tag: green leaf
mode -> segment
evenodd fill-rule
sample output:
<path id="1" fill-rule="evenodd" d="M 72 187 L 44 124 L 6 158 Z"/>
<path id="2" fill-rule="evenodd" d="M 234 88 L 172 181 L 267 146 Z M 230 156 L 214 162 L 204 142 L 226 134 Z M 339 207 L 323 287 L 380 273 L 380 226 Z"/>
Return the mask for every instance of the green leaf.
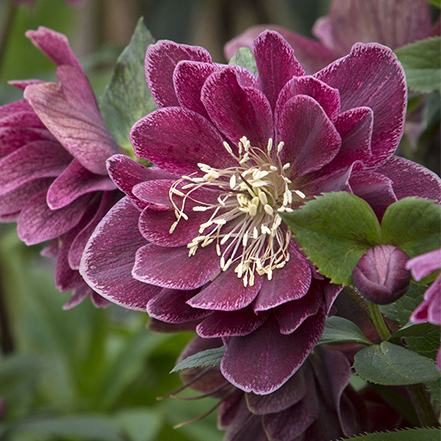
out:
<path id="1" fill-rule="evenodd" d="M 354 358 L 354 368 L 359 376 L 365 380 L 376 384 L 389 385 L 406 385 L 434 381 L 438 379 L 440 375 L 435 363 L 431 360 L 412 351 L 388 342 L 384 342 L 379 345 L 371 346 L 357 353 Z"/>
<path id="2" fill-rule="evenodd" d="M 231 59 L 229 63 L 231 65 L 236 65 L 241 66 L 247 69 L 256 76 L 258 75 L 257 67 L 254 55 L 252 51 L 248 48 L 243 47 L 238 49 L 238 50 Z"/>
<path id="3" fill-rule="evenodd" d="M 357 436 L 350 438 L 345 438 L 345 440 L 350 441 L 432 441 L 440 439 L 441 433 L 441 429 L 437 428 L 418 428 L 414 429 L 399 430 L 392 432 L 380 432 L 368 434 Z"/>
<path id="4" fill-rule="evenodd" d="M 406 343 L 408 348 L 413 351 L 425 357 L 435 360 L 438 351 L 440 347 L 440 326 L 437 330 L 425 336 L 416 336 L 406 337 Z"/>
<path id="5" fill-rule="evenodd" d="M 441 206 L 437 205 L 434 201 L 413 197 L 401 199 L 388 207 L 384 215 L 381 226 L 382 234 L 382 242 L 397 246 L 406 252 L 410 258 L 436 249 L 441 248 Z"/>
<path id="6" fill-rule="evenodd" d="M 361 343 L 371 345 L 372 343 L 367 339 L 359 328 L 352 321 L 337 316 L 333 316 L 326 319 L 324 332 L 318 343 L 318 344 L 322 344 L 342 342 L 348 342 Z"/>
<path id="7" fill-rule="evenodd" d="M 327 193 L 305 204 L 302 208 L 289 213 L 280 214 L 284 220 L 295 234 L 295 238 L 311 261 L 319 268 L 320 273 L 330 278 L 333 283 L 347 285 L 352 284 L 352 272 L 360 257 L 369 249 L 379 243 L 380 227 L 376 215 L 367 202 L 362 199 L 347 192 L 338 192 L 336 193 Z"/>
<path id="8" fill-rule="evenodd" d="M 440 327 L 427 322 L 428 323 L 424 323 L 414 324 L 410 323 L 399 330 L 392 335 L 388 340 L 392 342 L 395 342 L 403 337 L 423 337 L 434 333 L 439 334 Z"/>
<path id="9" fill-rule="evenodd" d="M 426 0 L 426 2 L 432 5 L 441 9 L 441 0 Z"/>
<path id="10" fill-rule="evenodd" d="M 408 86 L 412 90 L 425 93 L 436 91 L 441 92 L 441 53 L 440 49 L 441 41 L 441 37 L 434 37 L 410 44 L 396 50 L 396 53 L 405 70 Z"/>
<path id="11" fill-rule="evenodd" d="M 211 366 L 219 364 L 225 352 L 225 347 L 223 346 L 218 348 L 205 350 L 190 356 L 185 359 L 181 361 L 172 369 L 171 373 L 180 371 L 191 368 Z"/>
<path id="12" fill-rule="evenodd" d="M 145 26 L 142 17 L 138 23 L 130 44 L 124 49 L 119 58 L 110 84 L 106 90 L 100 102 L 100 107 L 104 118 L 117 143 L 131 155 L 133 155 L 133 149 L 130 142 L 129 133 L 134 123 L 154 110 L 156 106 L 147 86 L 144 71 L 144 60 L 147 46 L 154 43 L 154 39 Z"/>
<path id="13" fill-rule="evenodd" d="M 115 416 L 115 423 L 124 430 L 128 437 L 128 440 L 133 441 L 154 441 L 161 427 L 162 422 L 157 412 L 149 408 L 134 408 L 118 412 Z"/>

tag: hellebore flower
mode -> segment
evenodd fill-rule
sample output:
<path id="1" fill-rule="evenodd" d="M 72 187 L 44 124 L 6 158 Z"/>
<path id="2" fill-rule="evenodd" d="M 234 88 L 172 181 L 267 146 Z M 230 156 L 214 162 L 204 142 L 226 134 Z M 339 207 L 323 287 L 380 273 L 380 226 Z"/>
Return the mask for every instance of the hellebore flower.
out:
<path id="1" fill-rule="evenodd" d="M 298 370 L 322 334 L 326 313 L 341 288 L 327 283 L 301 251 L 277 213 L 297 209 L 307 200 L 325 191 L 350 191 L 368 200 L 380 214 L 392 202 L 411 193 L 435 199 L 440 196 L 440 180 L 432 173 L 411 161 L 392 157 L 402 134 L 406 99 L 406 86 L 402 69 L 395 56 L 388 48 L 375 44 L 355 46 L 350 54 L 312 76 L 306 76 L 288 43 L 277 32 L 267 31 L 256 37 L 253 47 L 259 74 L 257 78 L 243 67 L 214 64 L 205 49 L 163 41 L 149 47 L 146 56 L 146 74 L 148 85 L 159 108 L 134 125 L 131 136 L 136 155 L 149 160 L 159 168 L 147 169 L 120 154 L 109 159 L 109 173 L 115 183 L 127 196 L 114 207 L 96 229 L 85 250 L 80 271 L 90 286 L 106 298 L 128 308 L 147 310 L 151 317 L 165 322 L 194 325 L 199 335 L 205 338 L 222 337 L 227 350 L 221 362 L 221 373 L 233 384 L 247 392 L 267 394 L 281 386 Z"/>
<path id="2" fill-rule="evenodd" d="M 230 59 L 240 47 L 251 47 L 252 42 L 256 36 L 266 29 L 272 29 L 279 32 L 295 50 L 296 56 L 308 73 L 313 73 L 350 51 L 353 44 L 360 42 L 366 43 L 375 42 L 383 44 L 394 49 L 421 39 L 429 37 L 432 33 L 431 13 L 429 4 L 423 0 L 332 0 L 328 16 L 318 19 L 312 31 L 319 41 L 313 40 L 278 26 L 268 25 L 253 26 L 226 44 L 224 49 L 226 58 Z"/>
<path id="3" fill-rule="evenodd" d="M 314 349 L 300 369 L 278 390 L 268 395 L 257 395 L 239 390 L 226 381 L 217 367 L 189 369 L 180 375 L 184 385 L 182 389 L 188 387 L 204 394 L 200 397 L 212 396 L 220 400 L 218 419 L 218 426 L 226 431 L 224 441 L 265 441 L 269 440 L 280 441 L 327 441 L 352 436 L 369 428 L 365 408 L 362 400 L 349 384 L 351 373 L 350 364 L 344 355 L 338 350 L 319 346 Z M 182 359 L 206 349 L 218 346 L 222 343 L 219 339 L 214 339 L 207 344 L 207 340 L 198 338 L 191 342 L 180 357 Z"/>
<path id="4" fill-rule="evenodd" d="M 415 309 L 410 318 L 410 322 L 417 323 L 429 322 L 436 325 L 441 325 L 441 273 L 425 292 L 423 302 Z M 414 279 L 418 281 L 429 275 L 435 271 L 441 269 L 441 248 L 410 259 L 406 264 L 406 268 L 410 270 Z M 437 364 L 440 371 L 441 369 L 441 348 L 437 356 Z"/>
<path id="5" fill-rule="evenodd" d="M 35 80 L 11 82 L 24 91 L 25 99 L 0 107 L 0 220 L 6 223 L 17 219 L 19 236 L 28 246 L 50 240 L 50 244 L 42 251 L 43 255 L 57 257 L 55 272 L 55 285 L 61 292 L 75 290 L 65 309 L 74 306 L 90 295 L 95 306 L 103 306 L 109 303 L 89 288 L 84 282 L 78 271 L 83 249 L 95 227 L 111 206 L 116 202 L 118 193 L 113 183 L 108 176 L 105 163 L 106 159 L 118 151 L 118 147 L 105 126 L 91 87 L 79 62 L 73 53 L 65 36 L 49 29 L 40 27 L 37 31 L 28 31 L 27 35 L 36 47 L 58 65 L 57 74 L 60 83 L 46 83 Z"/>
<path id="6" fill-rule="evenodd" d="M 410 274 L 405 265 L 409 258 L 404 251 L 391 245 L 381 245 L 370 249 L 362 256 L 353 271 L 353 281 L 355 286 L 367 300 L 377 304 L 388 304 L 394 302 L 406 292 L 410 283 Z"/>

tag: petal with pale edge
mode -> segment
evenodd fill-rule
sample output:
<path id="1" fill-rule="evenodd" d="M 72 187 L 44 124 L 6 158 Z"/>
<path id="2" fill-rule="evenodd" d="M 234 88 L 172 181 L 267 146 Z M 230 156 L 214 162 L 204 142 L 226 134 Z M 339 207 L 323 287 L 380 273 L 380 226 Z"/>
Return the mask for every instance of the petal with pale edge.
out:
<path id="1" fill-rule="evenodd" d="M 252 333 L 243 337 L 228 337 L 223 339 L 227 350 L 221 362 L 221 372 L 232 384 L 246 392 L 253 392 L 259 395 L 265 395 L 273 392 L 283 385 L 302 365 L 304 361 L 314 347 L 323 332 L 325 319 L 325 314 L 322 308 L 318 314 L 307 319 L 294 333 L 287 335 L 281 335 L 277 320 L 271 316 L 265 323 Z"/>
<path id="2" fill-rule="evenodd" d="M 441 248 L 433 251 L 417 256 L 411 259 L 406 262 L 406 269 L 411 271 L 413 278 L 418 281 L 425 277 L 429 275 L 433 272 L 441 268 Z"/>
<path id="3" fill-rule="evenodd" d="M 149 89 L 158 107 L 175 106 L 179 105 L 175 92 L 173 81 L 174 70 L 179 62 L 185 60 L 211 63 L 211 56 L 204 48 L 196 46 L 181 45 L 167 40 L 163 40 L 148 46 L 145 59 L 145 75 Z"/>
<path id="4" fill-rule="evenodd" d="M 395 151 L 403 134 L 407 99 L 407 88 L 403 69 L 394 53 L 389 48 L 372 42 L 371 44 L 354 44 L 350 54 L 332 63 L 314 76 L 340 91 L 341 107 L 342 112 L 357 107 L 363 106 L 371 108 L 374 113 L 372 143 L 372 156 L 366 165 L 373 166 L 378 166 L 385 163 Z"/>
<path id="5" fill-rule="evenodd" d="M 139 210 L 133 205 L 128 198 L 124 198 L 115 205 L 102 220 L 95 230 L 86 246 L 80 266 L 80 273 L 92 289 L 105 298 L 126 308 L 145 311 L 148 301 L 160 292 L 161 288 L 143 283 L 132 278 L 131 273 L 135 260 L 136 250 L 146 243 L 138 231 Z"/>

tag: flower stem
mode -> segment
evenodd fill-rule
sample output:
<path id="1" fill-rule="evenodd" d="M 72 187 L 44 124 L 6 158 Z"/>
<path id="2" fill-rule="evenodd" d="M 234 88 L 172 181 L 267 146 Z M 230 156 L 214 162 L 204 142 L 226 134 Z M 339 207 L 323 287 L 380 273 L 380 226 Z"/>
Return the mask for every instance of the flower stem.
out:
<path id="1" fill-rule="evenodd" d="M 381 314 L 379 307 L 375 304 L 371 302 L 368 302 L 369 306 L 369 310 L 372 321 L 382 341 L 386 341 L 390 338 L 391 334 Z"/>
<path id="2" fill-rule="evenodd" d="M 357 289 L 351 286 L 346 286 L 343 290 L 342 292 L 353 301 L 358 308 L 372 321 L 371 315 L 369 307 L 369 302 L 359 293 Z"/>
<path id="3" fill-rule="evenodd" d="M 9 1 L 6 7 L 6 12 L 4 15 L 3 22 L 1 23 L 2 27 L 0 30 L 0 73 L 1 71 L 1 67 L 5 54 L 9 35 L 13 27 L 13 24 L 17 9 L 17 7 L 13 1 Z"/>
<path id="4" fill-rule="evenodd" d="M 440 425 L 434 410 L 431 404 L 422 384 L 415 384 L 406 386 L 406 390 L 410 398 L 417 415 L 422 427 L 430 426 L 433 427 L 439 427 Z"/>

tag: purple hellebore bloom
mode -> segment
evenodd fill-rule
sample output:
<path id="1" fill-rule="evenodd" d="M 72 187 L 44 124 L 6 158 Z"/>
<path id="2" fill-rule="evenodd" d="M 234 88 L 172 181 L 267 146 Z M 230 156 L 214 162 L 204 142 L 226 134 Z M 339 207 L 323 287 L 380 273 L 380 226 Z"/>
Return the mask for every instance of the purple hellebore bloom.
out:
<path id="1" fill-rule="evenodd" d="M 226 431 L 224 441 L 265 441 L 269 440 L 280 441 L 328 441 L 352 436 L 369 429 L 366 409 L 362 400 L 349 384 L 351 373 L 350 363 L 344 355 L 336 349 L 319 346 L 314 349 L 300 369 L 278 390 L 268 395 L 257 395 L 253 393 L 245 393 L 227 382 L 220 372 L 218 367 L 195 368 L 184 371 L 181 375 L 184 386 L 181 390 L 188 387 L 204 394 L 200 397 L 212 396 L 220 400 L 218 419 L 218 426 Z M 182 359 L 201 351 L 223 344 L 218 338 L 211 340 L 196 338 L 187 347 L 181 355 Z"/>
<path id="2" fill-rule="evenodd" d="M 61 291 L 75 291 L 65 308 L 73 307 L 90 295 L 95 306 L 104 306 L 109 303 L 85 284 L 78 270 L 82 253 L 89 237 L 100 220 L 116 201 L 119 193 L 107 174 L 105 162 L 107 158 L 118 152 L 118 147 L 106 127 L 101 115 L 92 89 L 78 60 L 72 51 L 65 36 L 49 29 L 41 27 L 36 31 L 28 31 L 26 35 L 36 46 L 56 64 L 59 83 L 47 83 L 35 80 L 11 82 L 24 91 L 25 99 L 0 107 L 0 221 L 7 222 L 17 220 L 18 235 L 28 246 L 50 240 L 50 244 L 41 252 L 44 256 L 57 257 L 55 272 L 55 285 Z"/>
<path id="3" fill-rule="evenodd" d="M 409 286 L 410 280 L 410 272 L 406 270 L 405 265 L 409 257 L 404 251 L 391 245 L 381 245 L 370 249 L 362 256 L 353 271 L 353 281 L 356 288 L 362 293 L 365 298 L 374 303 L 379 304 L 388 304 L 394 302 L 406 292 Z"/>
<path id="4" fill-rule="evenodd" d="M 441 325 L 441 273 L 425 292 L 423 302 L 415 309 L 410 318 L 410 322 L 417 323 L 429 322 L 436 325 Z M 414 279 L 418 281 L 429 275 L 435 271 L 441 269 L 441 248 L 410 259 L 406 264 L 406 268 L 410 270 Z M 441 369 L 441 347 L 437 355 L 437 364 L 440 371 Z"/>
<path id="5" fill-rule="evenodd" d="M 438 176 L 410 161 L 392 156 L 402 135 L 406 102 L 406 86 L 402 69 L 391 49 L 375 44 L 355 45 L 350 54 L 312 76 L 305 75 L 289 44 L 276 32 L 268 31 L 259 35 L 252 45 L 259 73 L 257 78 L 243 67 L 214 64 L 206 49 L 163 41 L 149 46 L 146 56 L 146 77 L 151 92 L 159 108 L 134 125 L 131 136 L 136 155 L 149 160 L 159 168 L 148 169 L 119 154 L 109 160 L 109 173 L 116 185 L 128 195 L 114 207 L 96 229 L 85 250 L 80 271 L 91 287 L 106 298 L 125 307 L 147 311 L 155 319 L 170 323 L 195 325 L 199 336 L 206 338 L 222 337 L 227 350 L 220 365 L 222 373 L 232 384 L 247 392 L 267 394 L 280 387 L 298 370 L 322 334 L 325 316 L 341 287 L 327 283 L 301 251 L 277 213 L 298 208 L 307 200 L 325 191 L 350 191 L 368 200 L 379 215 L 395 200 L 412 194 L 439 200 L 441 184 Z"/>
<path id="6" fill-rule="evenodd" d="M 427 38 L 437 30 L 432 26 L 430 7 L 425 0 L 333 0 L 329 12 L 329 16 L 318 19 L 312 31 L 319 41 L 313 40 L 281 27 L 272 25 L 258 25 L 250 28 L 227 43 L 224 48 L 225 56 L 229 60 L 240 47 L 251 47 L 253 39 L 265 29 L 272 29 L 278 31 L 296 51 L 296 56 L 308 73 L 313 73 L 350 51 L 353 44 L 360 42 L 366 43 L 375 42 L 383 44 L 394 49 L 421 39 Z"/>

